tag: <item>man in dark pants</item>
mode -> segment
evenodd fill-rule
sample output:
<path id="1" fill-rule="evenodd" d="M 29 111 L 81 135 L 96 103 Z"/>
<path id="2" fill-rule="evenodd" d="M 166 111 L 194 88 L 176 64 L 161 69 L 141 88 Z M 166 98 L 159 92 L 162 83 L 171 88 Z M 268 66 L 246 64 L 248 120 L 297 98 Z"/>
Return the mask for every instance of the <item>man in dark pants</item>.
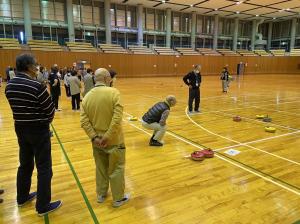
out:
<path id="1" fill-rule="evenodd" d="M 4 190 L 2 189 L 0 189 L 0 195 L 4 193 Z M 3 199 L 0 199 L 0 203 L 3 203 Z"/>
<path id="2" fill-rule="evenodd" d="M 57 74 L 58 72 L 58 68 L 56 67 L 52 67 L 51 72 L 49 76 L 49 80 L 51 96 L 55 107 L 55 111 L 62 111 L 58 107 L 59 96 L 61 95 L 60 82 L 59 78 Z"/>
<path id="3" fill-rule="evenodd" d="M 19 146 L 19 166 L 17 174 L 17 202 L 20 207 L 37 197 L 36 206 L 37 213 L 41 216 L 55 210 L 61 206 L 61 201 L 57 201 L 50 203 L 51 199 L 51 186 L 52 170 L 51 147 L 49 124 L 53 121 L 55 110 L 53 103 L 45 85 L 35 80 L 38 74 L 38 65 L 34 57 L 28 54 L 24 54 L 17 57 L 16 61 L 16 65 L 18 72 L 17 76 L 9 82 L 6 88 L 5 93 L 11 107 L 15 124 L 15 131 L 17 135 Z M 37 192 L 30 193 L 32 172 L 34 168 L 34 161 L 36 165 L 38 175 Z"/>
<path id="4" fill-rule="evenodd" d="M 188 113 L 191 114 L 193 113 L 193 102 L 195 99 L 195 103 L 194 112 L 196 113 L 200 113 L 199 105 L 200 103 L 200 92 L 201 76 L 200 72 L 201 70 L 201 65 L 195 65 L 194 68 L 194 70 L 190 72 L 186 75 L 183 78 L 184 83 L 189 86 L 189 90 Z"/>

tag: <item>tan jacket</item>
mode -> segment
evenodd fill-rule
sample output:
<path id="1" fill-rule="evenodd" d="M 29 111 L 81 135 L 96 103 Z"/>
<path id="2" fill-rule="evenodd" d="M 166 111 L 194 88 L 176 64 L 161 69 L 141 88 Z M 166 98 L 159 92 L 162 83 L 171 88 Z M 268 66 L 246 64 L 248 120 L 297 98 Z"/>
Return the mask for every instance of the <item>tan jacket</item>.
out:
<path id="1" fill-rule="evenodd" d="M 109 146 L 114 145 L 120 145 L 124 143 L 124 138 L 122 128 L 123 107 L 120 98 L 120 94 L 118 90 L 114 88 L 101 85 L 95 87 L 91 90 L 88 93 L 83 99 L 82 104 L 82 109 L 80 117 L 81 119 L 81 126 L 87 134 L 91 139 L 96 136 L 105 136 L 109 138 L 108 144 Z"/>

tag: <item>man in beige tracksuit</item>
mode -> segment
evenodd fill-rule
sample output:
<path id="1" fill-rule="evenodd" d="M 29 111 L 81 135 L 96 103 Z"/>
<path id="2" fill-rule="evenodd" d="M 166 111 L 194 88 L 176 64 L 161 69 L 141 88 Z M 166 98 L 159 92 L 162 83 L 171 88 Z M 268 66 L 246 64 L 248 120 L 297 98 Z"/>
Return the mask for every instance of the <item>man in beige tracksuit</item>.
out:
<path id="1" fill-rule="evenodd" d="M 93 151 L 96 167 L 96 183 L 97 199 L 99 203 L 103 203 L 107 195 L 108 188 L 110 183 L 113 200 L 113 206 L 118 207 L 129 201 L 130 194 L 124 194 L 125 182 L 124 178 L 125 158 L 125 151 L 124 138 L 122 128 L 122 123 L 123 107 L 120 98 L 120 94 L 118 90 L 109 86 L 112 80 L 111 79 L 110 74 L 105 68 L 100 68 L 95 71 L 95 87 L 86 94 L 82 101 L 81 122 L 81 126 L 85 131 L 91 140 L 93 147 Z"/>

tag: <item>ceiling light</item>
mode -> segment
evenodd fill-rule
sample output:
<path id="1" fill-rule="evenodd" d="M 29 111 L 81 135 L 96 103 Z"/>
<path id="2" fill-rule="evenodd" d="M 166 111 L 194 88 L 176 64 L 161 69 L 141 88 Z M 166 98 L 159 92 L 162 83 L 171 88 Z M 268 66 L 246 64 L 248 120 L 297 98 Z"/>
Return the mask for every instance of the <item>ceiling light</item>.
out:
<path id="1" fill-rule="evenodd" d="M 259 15 L 256 15 L 257 18 Z"/>
<path id="2" fill-rule="evenodd" d="M 288 11 L 290 11 L 290 8 L 285 9 Z"/>
<path id="3" fill-rule="evenodd" d="M 218 8 L 213 9 L 216 11 L 218 11 Z"/>
<path id="4" fill-rule="evenodd" d="M 162 0 L 163 5 L 165 2 L 165 0 Z"/>
<path id="5" fill-rule="evenodd" d="M 193 7 L 193 4 L 191 4 L 190 7 Z"/>
<path id="6" fill-rule="evenodd" d="M 238 5 L 242 3 L 244 2 L 242 1 L 236 2 L 237 6 Z"/>
<path id="7" fill-rule="evenodd" d="M 239 14 L 241 12 L 237 11 L 236 14 Z"/>
<path id="8" fill-rule="evenodd" d="M 277 17 L 273 17 L 273 20 L 277 19 L 275 18 Z"/>

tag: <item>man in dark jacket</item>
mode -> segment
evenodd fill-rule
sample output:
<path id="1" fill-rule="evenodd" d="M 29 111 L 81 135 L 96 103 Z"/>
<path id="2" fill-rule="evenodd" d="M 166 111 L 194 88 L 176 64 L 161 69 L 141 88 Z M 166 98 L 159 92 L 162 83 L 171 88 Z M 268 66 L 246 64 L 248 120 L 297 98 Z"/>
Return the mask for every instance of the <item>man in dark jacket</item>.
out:
<path id="1" fill-rule="evenodd" d="M 184 83 L 189 86 L 189 95 L 188 108 L 190 115 L 193 111 L 193 102 L 195 99 L 195 103 L 194 112 L 196 113 L 200 113 L 199 107 L 200 101 L 200 92 L 201 76 L 200 72 L 201 70 L 201 65 L 195 65 L 194 68 L 194 70 L 190 72 L 186 75 L 183 78 Z"/>
<path id="2" fill-rule="evenodd" d="M 149 109 L 147 113 L 146 112 L 142 118 L 142 126 L 148 129 L 154 130 L 153 136 L 151 138 L 149 144 L 151 146 L 162 146 L 163 144 L 162 140 L 166 131 L 166 121 L 170 112 L 170 107 L 172 107 L 176 105 L 176 100 L 175 96 L 170 95 L 166 97 L 166 101 L 157 103 Z"/>

